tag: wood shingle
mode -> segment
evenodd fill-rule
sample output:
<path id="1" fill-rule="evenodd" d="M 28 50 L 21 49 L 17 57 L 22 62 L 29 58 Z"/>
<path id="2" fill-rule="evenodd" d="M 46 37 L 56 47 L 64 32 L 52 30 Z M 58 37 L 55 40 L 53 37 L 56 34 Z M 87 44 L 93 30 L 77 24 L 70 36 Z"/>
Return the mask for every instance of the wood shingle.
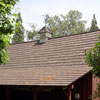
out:
<path id="1" fill-rule="evenodd" d="M 83 76 L 90 71 L 91 71 L 91 67 L 87 67 L 89 66 L 84 62 L 85 52 L 85 50 L 87 50 L 94 46 L 97 41 L 98 41 L 98 38 L 100 31 L 99 29 L 98 31 L 94 32 L 87 33 L 75 35 L 67 36 L 59 38 L 51 39 L 50 39 L 46 42 L 42 44 L 37 44 L 37 41 L 26 42 L 24 43 L 12 44 L 8 49 L 8 54 L 10 59 L 8 63 L 4 65 L 0 65 L 0 85 L 31 85 L 40 86 L 40 85 L 47 86 L 45 85 L 52 86 L 66 86 L 72 83 L 76 80 Z"/>

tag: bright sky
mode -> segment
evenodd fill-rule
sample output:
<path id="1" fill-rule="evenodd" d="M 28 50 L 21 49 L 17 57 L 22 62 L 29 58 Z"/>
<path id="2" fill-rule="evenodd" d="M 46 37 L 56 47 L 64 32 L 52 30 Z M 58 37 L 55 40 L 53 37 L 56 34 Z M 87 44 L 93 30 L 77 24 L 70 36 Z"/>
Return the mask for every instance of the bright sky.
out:
<path id="1" fill-rule="evenodd" d="M 29 23 L 33 23 L 37 24 L 38 28 L 40 28 L 44 26 L 43 22 L 44 18 L 43 15 L 48 14 L 52 15 L 59 14 L 66 14 L 71 10 L 78 10 L 83 13 L 83 19 L 87 20 L 88 22 L 87 21 L 87 26 L 90 26 L 91 25 L 91 21 L 94 13 L 95 15 L 96 13 L 96 18 L 98 23 L 99 29 L 100 27 L 100 0 L 20 0 L 20 2 L 16 5 L 20 8 L 22 9 L 20 11 L 22 16 L 23 22 L 24 27 L 27 29 L 29 28 Z"/>

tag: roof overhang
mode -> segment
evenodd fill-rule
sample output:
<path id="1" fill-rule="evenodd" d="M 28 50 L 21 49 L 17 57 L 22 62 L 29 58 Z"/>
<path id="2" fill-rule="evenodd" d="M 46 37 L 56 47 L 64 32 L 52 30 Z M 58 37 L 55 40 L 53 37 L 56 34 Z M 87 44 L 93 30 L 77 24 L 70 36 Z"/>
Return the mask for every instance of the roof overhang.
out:
<path id="1" fill-rule="evenodd" d="M 35 67 L 27 68 L 0 68 L 0 85 L 18 85 L 33 86 L 67 86 L 72 83 L 74 82 L 86 74 L 91 71 L 91 67 L 74 67 L 76 66 L 72 67 L 47 67 L 43 68 L 45 67 L 37 67 L 33 68 Z"/>

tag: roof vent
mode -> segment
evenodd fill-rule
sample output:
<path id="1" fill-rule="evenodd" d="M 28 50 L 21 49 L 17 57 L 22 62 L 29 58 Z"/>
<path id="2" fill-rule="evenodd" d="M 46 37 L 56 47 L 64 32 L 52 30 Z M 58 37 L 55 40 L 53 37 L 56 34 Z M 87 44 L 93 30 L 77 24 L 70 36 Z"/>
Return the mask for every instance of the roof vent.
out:
<path id="1" fill-rule="evenodd" d="M 50 34 L 52 34 L 49 28 L 48 27 L 44 27 L 38 32 L 40 35 L 39 43 L 45 43 L 48 39 L 52 37 L 52 35 Z"/>

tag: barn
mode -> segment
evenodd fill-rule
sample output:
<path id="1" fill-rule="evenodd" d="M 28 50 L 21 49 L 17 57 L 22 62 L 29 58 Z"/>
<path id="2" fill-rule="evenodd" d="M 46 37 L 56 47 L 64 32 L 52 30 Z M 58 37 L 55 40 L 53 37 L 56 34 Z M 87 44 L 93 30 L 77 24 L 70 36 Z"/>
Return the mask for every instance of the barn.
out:
<path id="1" fill-rule="evenodd" d="M 9 61 L 8 63 L 4 65 L 0 65 L 0 100 L 90 100 L 90 98 L 93 93 L 96 89 L 97 88 L 96 83 L 98 83 L 100 79 L 95 78 L 93 72 L 92 74 L 91 68 L 86 64 L 84 60 L 85 56 L 85 51 L 88 50 L 95 45 L 95 44 L 98 40 L 98 37 L 100 33 L 100 30 L 97 30 L 97 31 L 71 35 L 60 37 L 55 38 L 51 38 L 51 34 L 52 34 L 48 28 L 47 27 L 43 27 L 39 32 L 40 37 L 39 40 L 20 43 L 12 44 L 11 45 L 8 49 Z"/>

